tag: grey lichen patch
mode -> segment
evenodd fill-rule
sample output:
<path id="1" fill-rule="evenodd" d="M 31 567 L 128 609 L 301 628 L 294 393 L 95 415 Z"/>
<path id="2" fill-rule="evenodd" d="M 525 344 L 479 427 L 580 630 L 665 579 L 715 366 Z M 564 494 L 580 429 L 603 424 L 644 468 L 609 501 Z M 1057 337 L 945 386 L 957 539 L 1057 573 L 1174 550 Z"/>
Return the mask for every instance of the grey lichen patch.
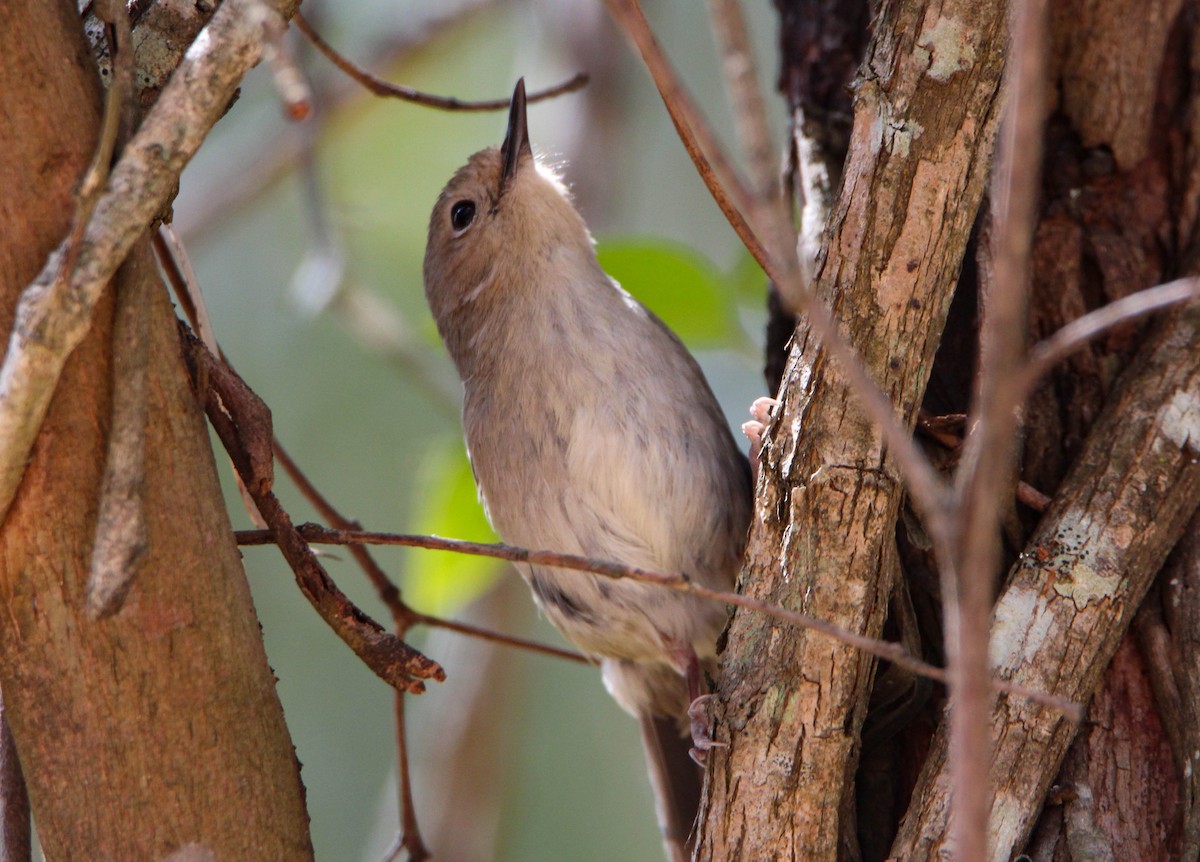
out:
<path id="1" fill-rule="evenodd" d="M 1159 414 L 1159 421 L 1162 434 L 1180 449 L 1200 450 L 1200 394 L 1186 390 L 1180 390 L 1175 393 Z"/>
<path id="2" fill-rule="evenodd" d="M 924 127 L 917 121 L 909 117 L 897 117 L 892 114 L 890 105 L 886 102 L 881 102 L 879 115 L 872 127 L 872 138 L 878 141 L 881 148 L 901 158 L 907 158 L 911 153 L 912 145 L 925 131 Z"/>
<path id="3" fill-rule="evenodd" d="M 1053 536 L 1038 543 L 1021 556 L 1020 565 L 1024 568 L 1039 568 L 1044 585 L 1059 595 L 1072 600 L 1079 611 L 1090 604 L 1115 598 L 1123 581 L 1122 573 L 1110 564 L 1111 560 L 1121 558 L 1132 537 L 1128 531 L 1118 528 L 1096 529 L 1084 512 L 1064 514 L 1061 527 Z"/>
<path id="4" fill-rule="evenodd" d="M 969 71 L 976 59 L 976 49 L 974 36 L 963 23 L 954 18 L 940 17 L 930 26 L 925 28 L 918 38 L 917 47 L 927 53 L 929 64 L 927 74 L 935 80 L 945 82 L 955 73 Z"/>

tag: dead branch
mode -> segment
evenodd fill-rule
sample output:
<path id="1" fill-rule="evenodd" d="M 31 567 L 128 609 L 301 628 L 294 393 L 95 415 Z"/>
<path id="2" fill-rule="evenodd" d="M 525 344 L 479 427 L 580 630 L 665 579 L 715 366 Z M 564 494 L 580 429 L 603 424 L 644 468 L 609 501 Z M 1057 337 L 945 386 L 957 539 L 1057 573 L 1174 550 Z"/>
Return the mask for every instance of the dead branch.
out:
<path id="1" fill-rule="evenodd" d="M 368 667 L 393 687 L 415 693 L 424 691 L 423 679 L 445 680 L 445 672 L 440 666 L 388 632 L 349 601 L 324 570 L 271 490 L 273 479 L 272 433 L 269 410 L 226 363 L 219 360 L 181 324 L 181 343 L 197 386 L 208 384 L 198 391 L 210 420 L 230 456 L 258 510 L 271 527 L 270 534 L 295 573 L 298 585 L 322 618 Z"/>
<path id="2" fill-rule="evenodd" d="M 262 51 L 262 8 L 290 13 L 294 4 L 283 0 L 276 6 L 265 6 L 266 0 L 228 0 L 213 18 L 127 146 L 90 214 L 82 219 L 77 243 L 69 236 L 50 257 L 39 277 L 23 292 L 0 375 L 0 513 L 6 513 L 19 485 L 29 453 L 45 415 L 66 359 L 88 331 L 93 310 L 103 289 L 133 245 L 173 196 L 181 171 L 225 109 L 243 75 L 256 63 Z"/>
<path id="3" fill-rule="evenodd" d="M 135 250 L 117 272 L 116 310 L 113 333 L 113 395 L 112 418 L 87 588 L 88 616 L 96 621 L 120 610 L 129 589 L 143 564 L 149 535 L 143 498 L 147 410 L 147 365 L 149 356 L 151 291 L 158 289 L 152 254 L 147 246 Z"/>

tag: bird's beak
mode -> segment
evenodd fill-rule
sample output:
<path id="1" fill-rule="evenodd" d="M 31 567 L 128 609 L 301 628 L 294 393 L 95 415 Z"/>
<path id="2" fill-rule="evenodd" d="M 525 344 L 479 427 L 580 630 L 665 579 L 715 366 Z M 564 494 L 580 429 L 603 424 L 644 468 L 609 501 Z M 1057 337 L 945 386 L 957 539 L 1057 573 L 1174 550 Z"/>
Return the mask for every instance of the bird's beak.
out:
<path id="1" fill-rule="evenodd" d="M 532 153 L 528 137 L 526 110 L 526 97 L 524 81 L 521 77 L 517 83 L 511 100 L 506 137 L 501 145 L 502 169 L 500 184 L 501 195 L 516 175 L 521 158 L 525 156 L 532 158 Z"/>

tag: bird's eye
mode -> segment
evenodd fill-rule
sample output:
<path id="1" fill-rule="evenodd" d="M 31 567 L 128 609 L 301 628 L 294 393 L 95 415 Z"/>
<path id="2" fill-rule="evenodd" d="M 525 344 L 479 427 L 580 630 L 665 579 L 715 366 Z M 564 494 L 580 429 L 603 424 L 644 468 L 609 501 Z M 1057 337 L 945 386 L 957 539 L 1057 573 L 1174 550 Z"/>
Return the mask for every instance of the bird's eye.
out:
<path id="1" fill-rule="evenodd" d="M 450 213 L 450 218 L 453 230 L 460 233 L 470 226 L 474 219 L 476 212 L 476 207 L 474 202 L 470 200 L 461 200 L 453 204 Z"/>

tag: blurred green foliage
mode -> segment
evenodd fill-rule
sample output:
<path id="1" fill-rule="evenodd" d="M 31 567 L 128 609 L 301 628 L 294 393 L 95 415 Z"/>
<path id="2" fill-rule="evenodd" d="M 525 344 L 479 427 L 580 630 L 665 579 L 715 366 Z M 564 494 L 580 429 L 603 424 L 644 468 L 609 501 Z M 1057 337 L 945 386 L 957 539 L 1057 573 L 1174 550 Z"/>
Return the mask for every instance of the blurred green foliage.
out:
<path id="1" fill-rule="evenodd" d="M 435 443 L 418 473 L 418 497 L 423 503 L 411 521 L 412 529 L 419 534 L 486 542 L 497 541 L 479 502 L 471 468 L 461 441 L 450 439 Z M 493 559 L 435 552 L 415 552 L 406 559 L 405 599 L 413 606 L 435 616 L 452 616 L 491 587 L 501 568 Z"/>
<path id="2" fill-rule="evenodd" d="M 752 343 L 741 324 L 735 302 L 738 296 L 735 282 L 697 252 L 682 243 L 658 239 L 635 238 L 620 240 L 606 240 L 598 243 L 597 254 L 601 267 L 621 285 L 658 316 L 684 341 L 694 349 L 725 349 L 747 347 Z"/>

